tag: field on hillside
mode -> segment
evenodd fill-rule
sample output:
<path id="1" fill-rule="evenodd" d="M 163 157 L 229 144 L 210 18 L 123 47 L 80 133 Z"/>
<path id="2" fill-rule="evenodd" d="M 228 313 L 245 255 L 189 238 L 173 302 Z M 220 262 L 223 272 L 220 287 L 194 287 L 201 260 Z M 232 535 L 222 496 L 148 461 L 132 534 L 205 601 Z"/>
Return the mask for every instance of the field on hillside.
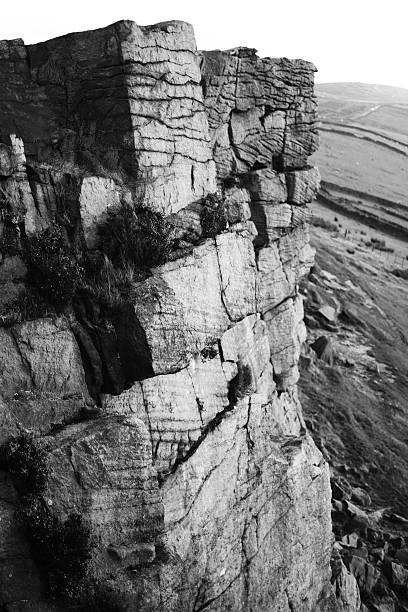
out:
<path id="1" fill-rule="evenodd" d="M 309 347 L 320 335 L 328 338 L 334 350 L 330 367 L 314 358 L 312 367 L 303 369 L 301 384 L 304 408 L 316 438 L 336 471 L 342 466 L 358 467 L 353 482 L 367 488 L 376 504 L 390 505 L 408 517 L 408 403 L 408 90 L 349 83 L 317 85 L 322 126 L 320 150 L 313 156 L 322 176 L 322 188 L 313 209 L 312 243 L 316 250 L 317 267 L 305 285 L 306 322 L 309 328 Z M 333 321 L 325 321 L 315 313 L 326 304 L 334 309 Z"/>
<path id="2" fill-rule="evenodd" d="M 319 167 L 324 181 L 330 181 L 341 187 L 351 187 L 364 194 L 377 196 L 405 204 L 408 212 L 408 155 L 390 149 L 377 142 L 366 141 L 352 133 L 343 133 L 322 131 L 320 148 L 312 159 Z"/>
<path id="3" fill-rule="evenodd" d="M 374 86 L 355 83 L 334 83 L 316 86 L 319 102 L 319 113 L 321 124 L 321 146 L 312 158 L 313 162 L 319 166 L 323 181 L 320 201 L 324 205 L 358 218 L 373 227 L 377 227 L 391 234 L 408 237 L 408 90 L 382 86 Z"/>

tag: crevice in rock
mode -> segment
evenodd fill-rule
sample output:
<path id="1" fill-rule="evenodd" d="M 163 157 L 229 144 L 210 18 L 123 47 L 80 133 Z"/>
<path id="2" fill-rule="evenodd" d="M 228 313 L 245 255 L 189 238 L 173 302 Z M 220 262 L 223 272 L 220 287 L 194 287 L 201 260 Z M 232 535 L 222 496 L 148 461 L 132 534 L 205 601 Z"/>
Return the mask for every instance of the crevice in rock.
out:
<path id="1" fill-rule="evenodd" d="M 27 358 L 23 353 L 20 346 L 16 336 L 16 333 L 13 327 L 9 328 L 10 335 L 13 340 L 19 355 L 21 359 L 22 363 L 26 368 L 27 373 L 30 377 L 32 385 L 35 386 L 34 374 L 31 365 L 30 361 Z"/>
<path id="2" fill-rule="evenodd" d="M 209 607 L 213 602 L 217 600 L 225 594 L 240 577 L 242 574 L 244 570 L 242 568 L 239 572 L 219 594 L 212 598 L 208 600 L 198 608 L 194 608 L 193 612 L 200 612 L 205 609 Z"/>
<path id="3" fill-rule="evenodd" d="M 175 473 L 180 465 L 188 461 L 201 445 L 202 443 L 212 431 L 214 431 L 218 426 L 224 419 L 235 407 L 235 405 L 230 405 L 220 412 L 202 428 L 202 433 L 196 441 L 195 440 L 187 452 L 184 456 L 177 459 L 170 470 L 170 474 Z"/>
<path id="4" fill-rule="evenodd" d="M 221 264 L 219 257 L 218 247 L 217 242 L 217 237 L 215 237 L 214 241 L 215 249 L 217 260 L 219 273 L 220 285 L 220 293 L 221 301 L 225 310 L 227 316 L 231 323 L 233 320 L 229 311 L 226 304 L 225 295 L 225 290 L 222 273 Z"/>
<path id="5" fill-rule="evenodd" d="M 143 404 L 146 416 L 146 419 L 150 437 L 152 457 L 153 463 L 157 459 L 157 455 L 160 442 L 161 442 L 161 438 L 157 441 L 156 445 L 154 445 L 152 429 L 151 423 L 150 416 L 143 386 L 143 382 L 141 381 L 140 386 L 142 397 Z"/>

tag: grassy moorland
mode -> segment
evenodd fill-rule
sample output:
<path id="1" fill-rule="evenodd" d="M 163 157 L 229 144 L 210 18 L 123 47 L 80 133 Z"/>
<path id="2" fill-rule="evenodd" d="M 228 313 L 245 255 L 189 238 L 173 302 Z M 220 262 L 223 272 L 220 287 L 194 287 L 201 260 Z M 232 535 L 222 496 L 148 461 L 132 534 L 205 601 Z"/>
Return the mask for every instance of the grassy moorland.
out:
<path id="1" fill-rule="evenodd" d="M 320 168 L 323 180 L 319 199 L 325 206 L 360 220 L 372 227 L 382 228 L 389 234 L 408 237 L 408 90 L 383 86 L 354 83 L 330 83 L 316 86 L 319 102 L 321 145 L 313 160 Z"/>

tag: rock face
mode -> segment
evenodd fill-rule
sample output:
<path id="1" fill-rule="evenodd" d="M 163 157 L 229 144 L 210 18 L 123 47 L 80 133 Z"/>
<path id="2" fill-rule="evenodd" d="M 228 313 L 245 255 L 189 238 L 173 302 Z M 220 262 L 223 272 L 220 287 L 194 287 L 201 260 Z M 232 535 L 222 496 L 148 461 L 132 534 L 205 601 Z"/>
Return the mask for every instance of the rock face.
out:
<path id="1" fill-rule="evenodd" d="M 0 223 L 3 254 L 0 266 L 0 283 L 30 284 L 23 261 L 16 261 L 5 239 L 11 224 L 16 246 L 56 222 L 61 224 L 72 247 L 90 256 L 98 253 L 98 225 L 123 204 L 137 204 L 172 216 L 180 246 L 165 263 L 140 276 L 133 275 L 127 299 L 110 319 L 96 297 L 89 303 L 77 295 L 72 305 L 42 317 L 30 315 L 0 330 L 0 403 L 1 439 L 5 442 L 25 429 L 33 432 L 46 457 L 45 481 L 39 496 L 60 524 L 78 513 L 92 536 L 83 598 L 90 584 L 103 601 L 107 590 L 121 609 L 151 611 L 317 612 L 337 609 L 330 583 L 331 531 L 329 469 L 306 430 L 297 396 L 298 361 L 305 332 L 298 282 L 313 262 L 314 253 L 308 243 L 308 207 L 319 185 L 318 171 L 306 164 L 317 145 L 316 106 L 313 91 L 313 66 L 305 61 L 259 59 L 251 49 L 197 53 L 192 27 L 177 21 L 142 28 L 129 21 L 107 27 L 26 47 L 21 40 L 1 42 L 0 184 L 8 217 Z M 3 552 L 5 570 L 0 576 L 0 605 L 6 610 L 65 610 L 76 604 L 65 596 L 56 602 L 47 595 L 44 579 L 29 553 L 25 536 L 9 509 L 22 504 L 13 477 L 2 471 L 1 523 L 7 545 Z M 212 233 L 203 231 L 204 198 L 218 189 L 225 209 L 225 223 Z M 350 593 L 355 585 L 345 576 Z"/>
<path id="2" fill-rule="evenodd" d="M 204 109 L 200 73 L 196 59 L 196 46 L 192 26 L 181 22 L 171 22 L 143 28 L 130 21 L 121 21 L 109 27 L 92 32 L 91 43 L 88 32 L 73 34 L 35 45 L 25 46 L 22 40 L 2 41 L 2 64 L 1 82 L 4 92 L 0 105 L 2 117 L 1 136 L 6 137 L 19 126 L 19 136 L 23 137 L 28 157 L 47 162 L 78 161 L 85 156 L 91 168 L 102 164 L 109 170 L 114 165 L 137 180 L 138 196 L 147 204 L 167 212 L 175 211 L 215 189 L 215 170 L 210 147 L 207 116 Z"/>

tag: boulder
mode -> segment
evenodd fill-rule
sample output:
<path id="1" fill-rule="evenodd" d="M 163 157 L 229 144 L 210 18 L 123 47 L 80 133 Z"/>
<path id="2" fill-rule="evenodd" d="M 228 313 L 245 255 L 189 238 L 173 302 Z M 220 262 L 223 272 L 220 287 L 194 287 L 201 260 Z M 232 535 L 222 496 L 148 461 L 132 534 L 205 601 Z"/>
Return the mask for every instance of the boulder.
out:
<path id="1" fill-rule="evenodd" d="M 318 358 L 328 365 L 333 367 L 334 363 L 335 354 L 333 344 L 330 337 L 324 336 L 320 336 L 310 345 L 316 354 Z M 354 501 L 359 501 L 358 499 Z"/>

